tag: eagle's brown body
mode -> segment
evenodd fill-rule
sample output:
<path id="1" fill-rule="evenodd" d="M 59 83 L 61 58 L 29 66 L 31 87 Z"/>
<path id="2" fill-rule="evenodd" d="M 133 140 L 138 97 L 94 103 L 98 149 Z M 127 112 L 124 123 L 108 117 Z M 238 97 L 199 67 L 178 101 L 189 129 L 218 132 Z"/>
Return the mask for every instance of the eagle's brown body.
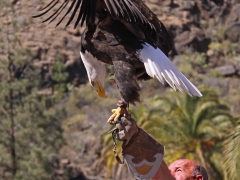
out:
<path id="1" fill-rule="evenodd" d="M 142 42 L 146 41 L 159 47 L 164 47 L 163 43 L 160 38 L 155 38 L 155 41 L 152 40 L 151 33 L 147 34 L 141 29 L 139 25 L 134 24 L 139 30 L 143 32 L 146 38 L 141 40 L 137 35 L 132 33 L 124 24 L 124 22 L 113 19 L 110 15 L 101 20 L 95 19 L 96 24 L 89 24 L 85 30 L 81 42 L 81 51 L 87 50 L 89 52 L 95 57 L 101 61 L 105 63 L 114 65 L 114 76 L 119 89 L 123 98 L 127 102 L 132 102 L 139 101 L 139 94 L 138 92 L 140 89 L 138 85 L 137 80 L 145 80 L 150 79 L 146 72 L 143 62 L 139 58 L 136 53 L 140 49 L 142 49 Z M 166 44 L 167 48 L 164 49 L 167 54 L 170 49 L 171 44 Z M 152 34 L 157 35 L 154 31 Z M 158 20 L 159 24 L 160 29 L 160 23 Z"/>

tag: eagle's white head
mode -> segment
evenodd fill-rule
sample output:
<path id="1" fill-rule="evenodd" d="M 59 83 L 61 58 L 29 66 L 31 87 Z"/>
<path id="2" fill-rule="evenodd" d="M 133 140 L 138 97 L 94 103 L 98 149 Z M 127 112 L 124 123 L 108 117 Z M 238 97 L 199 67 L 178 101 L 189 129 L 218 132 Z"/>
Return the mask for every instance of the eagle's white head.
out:
<path id="1" fill-rule="evenodd" d="M 80 52 L 80 57 L 81 55 L 82 60 L 87 71 L 87 76 L 88 74 L 89 81 L 94 88 L 97 94 L 101 97 L 106 97 L 105 91 L 104 88 L 104 82 L 106 73 L 106 69 L 105 64 L 96 58 L 89 52 L 87 50 L 83 53 L 84 52 Z"/>

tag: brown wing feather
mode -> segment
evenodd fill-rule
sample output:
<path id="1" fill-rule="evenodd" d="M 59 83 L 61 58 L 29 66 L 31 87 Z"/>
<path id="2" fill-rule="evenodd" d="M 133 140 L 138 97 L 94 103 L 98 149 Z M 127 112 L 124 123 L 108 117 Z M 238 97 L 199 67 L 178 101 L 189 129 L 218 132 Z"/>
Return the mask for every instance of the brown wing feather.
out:
<path id="1" fill-rule="evenodd" d="M 150 44 L 161 49 L 166 55 L 172 50 L 173 46 L 172 38 L 169 35 L 167 30 L 163 24 L 158 18 L 156 14 L 155 14 L 144 4 L 142 0 L 131 0 L 131 1 L 136 7 L 148 20 L 155 28 L 156 30 L 156 34 L 152 33 L 153 34 L 145 33 L 146 37 L 146 41 Z M 144 32 L 148 32 L 147 29 L 146 30 L 144 26 L 141 26 Z"/>
<path id="2" fill-rule="evenodd" d="M 156 31 L 155 27 L 153 25 L 139 10 L 135 5 L 134 3 L 133 3 L 129 0 L 104 0 L 105 3 L 109 12 L 113 18 L 117 18 L 123 20 L 127 22 L 134 23 L 141 23 L 153 31 Z"/>
<path id="3" fill-rule="evenodd" d="M 72 14 L 69 20 L 66 25 L 67 26 L 69 25 L 77 14 L 78 9 L 79 11 L 79 15 L 78 13 L 77 19 L 75 23 L 75 28 L 80 22 L 81 26 L 82 26 L 84 22 L 88 23 L 91 22 L 93 23 L 95 19 L 96 7 L 96 0 L 65 0 L 56 11 L 52 14 L 46 19 L 45 18 L 44 22 L 48 21 L 52 22 L 54 20 L 61 14 L 62 10 L 66 7 L 68 3 L 72 3 L 68 10 L 63 17 L 57 24 L 56 26 L 58 26 L 66 16 L 68 14 L 72 11 Z M 113 18 L 117 18 L 131 23 L 141 23 L 143 24 L 151 30 L 155 31 L 155 27 L 149 21 L 130 0 L 104 0 L 105 3 L 108 11 Z M 58 0 L 52 0 L 48 5 L 41 10 L 39 11 L 44 11 L 38 15 L 32 17 L 38 17 L 42 16 L 46 14 L 56 6 L 60 4 Z"/>
<path id="4" fill-rule="evenodd" d="M 51 2 L 42 9 L 39 11 L 43 11 L 43 12 L 35 16 L 32 16 L 35 18 L 40 17 L 47 14 L 51 10 L 60 4 L 59 8 L 54 12 L 46 19 L 42 22 L 50 21 L 50 23 L 56 19 L 66 7 L 68 3 L 72 3 L 67 11 L 56 25 L 57 27 L 69 13 L 72 12 L 70 18 L 66 24 L 67 27 L 73 20 L 76 15 L 77 17 L 77 19 L 74 26 L 76 29 L 76 27 L 80 22 L 81 26 L 85 23 L 87 24 L 90 22 L 94 23 L 96 14 L 96 0 L 66 0 L 62 3 L 61 4 L 59 2 L 59 0 L 52 0 Z M 78 10 L 80 12 L 77 14 Z"/>
<path id="5" fill-rule="evenodd" d="M 141 31 L 145 33 L 145 40 L 150 44 L 161 49 L 166 55 L 172 50 L 172 46 L 173 46 L 171 38 L 168 33 L 165 27 L 162 23 L 152 11 L 146 6 L 142 0 L 104 0 L 104 1 L 107 6 L 107 8 L 112 17 L 116 19 L 120 19 L 124 24 L 124 22 L 136 25 L 137 25 L 143 30 Z M 129 30 L 132 31 L 131 27 Z"/>
<path id="6" fill-rule="evenodd" d="M 50 22 L 48 23 L 50 23 L 56 19 L 57 17 L 67 5 L 69 1 L 67 1 L 63 3 L 62 4 L 53 14 L 49 16 L 50 17 L 46 19 L 42 22 L 46 22 L 50 20 Z"/>

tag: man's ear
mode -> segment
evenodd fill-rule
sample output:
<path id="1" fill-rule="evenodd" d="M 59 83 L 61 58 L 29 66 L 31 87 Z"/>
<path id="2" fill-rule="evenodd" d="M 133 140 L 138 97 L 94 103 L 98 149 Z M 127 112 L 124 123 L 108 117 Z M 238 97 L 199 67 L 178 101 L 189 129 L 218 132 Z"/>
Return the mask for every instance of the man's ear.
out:
<path id="1" fill-rule="evenodd" d="M 198 180 L 203 180 L 203 176 L 199 174 L 195 176 L 195 179 Z"/>

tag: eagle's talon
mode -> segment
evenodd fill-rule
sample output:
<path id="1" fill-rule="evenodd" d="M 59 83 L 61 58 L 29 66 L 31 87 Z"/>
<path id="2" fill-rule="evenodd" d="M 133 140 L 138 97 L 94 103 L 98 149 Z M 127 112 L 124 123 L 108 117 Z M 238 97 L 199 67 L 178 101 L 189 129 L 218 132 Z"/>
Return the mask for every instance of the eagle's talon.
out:
<path id="1" fill-rule="evenodd" d="M 125 112 L 125 110 L 123 108 L 119 107 L 116 109 L 112 109 L 112 113 L 113 113 L 108 120 L 108 121 L 109 124 L 113 124 L 117 122 L 120 116 L 124 114 Z"/>

